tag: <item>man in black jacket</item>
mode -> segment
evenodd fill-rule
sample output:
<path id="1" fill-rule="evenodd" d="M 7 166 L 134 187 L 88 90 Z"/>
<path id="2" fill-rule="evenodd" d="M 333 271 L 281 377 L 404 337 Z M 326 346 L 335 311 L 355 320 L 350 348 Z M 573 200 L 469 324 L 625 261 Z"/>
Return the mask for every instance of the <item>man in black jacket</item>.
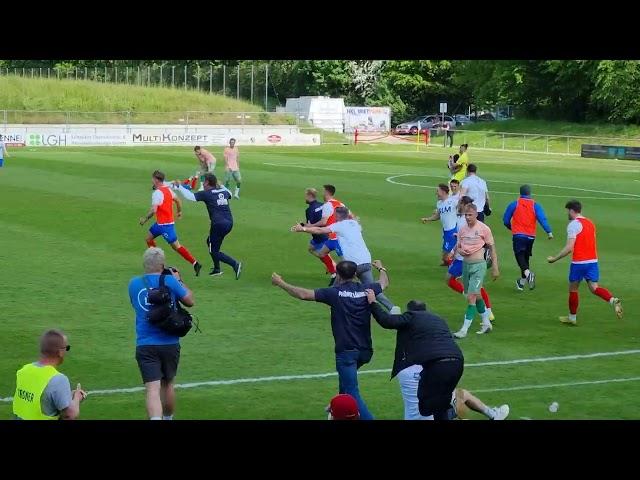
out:
<path id="1" fill-rule="evenodd" d="M 433 415 L 435 420 L 450 420 L 449 412 L 453 393 L 462 375 L 464 367 L 464 356 L 455 341 L 447 324 L 443 319 L 428 311 L 424 302 L 413 300 L 408 303 L 406 312 L 400 315 L 391 315 L 375 302 L 374 292 L 367 291 L 367 297 L 371 306 L 371 312 L 378 323 L 385 329 L 398 329 L 393 369 L 391 379 L 406 368 L 415 365 L 422 365 L 417 395 L 420 415 L 425 416 Z"/>

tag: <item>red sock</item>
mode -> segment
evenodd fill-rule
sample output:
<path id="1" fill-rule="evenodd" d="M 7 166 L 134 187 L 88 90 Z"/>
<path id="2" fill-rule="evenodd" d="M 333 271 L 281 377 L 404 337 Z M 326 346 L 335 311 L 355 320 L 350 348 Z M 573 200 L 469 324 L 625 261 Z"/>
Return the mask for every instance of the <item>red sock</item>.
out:
<path id="1" fill-rule="evenodd" d="M 456 279 L 452 277 L 450 277 L 447 284 L 450 288 L 457 292 L 462 294 L 464 292 L 464 288 L 462 284 Z"/>
<path id="2" fill-rule="evenodd" d="M 197 184 L 198 178 L 194 176 L 191 181 L 191 188 L 192 190 L 195 189 Z"/>
<path id="3" fill-rule="evenodd" d="M 336 265 L 335 263 L 329 254 L 328 254 L 323 257 L 319 258 L 325 265 L 329 274 L 334 274 L 336 273 Z"/>
<path id="4" fill-rule="evenodd" d="M 601 298 L 606 301 L 609 302 L 610 300 L 613 296 L 607 289 L 602 287 L 598 287 L 593 293 Z"/>
<path id="5" fill-rule="evenodd" d="M 579 301 L 578 292 L 569 292 L 569 310 L 572 315 L 574 315 L 577 313 Z"/>
<path id="6" fill-rule="evenodd" d="M 193 264 L 197 261 L 196 260 L 186 248 L 186 247 L 182 246 L 181 247 L 177 249 L 177 252 L 186 260 L 190 263 Z"/>
<path id="7" fill-rule="evenodd" d="M 487 308 L 491 308 L 491 305 L 489 297 L 484 287 L 482 287 L 481 290 L 481 295 L 486 307 Z"/>
<path id="8" fill-rule="evenodd" d="M 146 240 L 147 246 L 150 247 L 156 247 L 156 244 L 154 239 L 149 239 L 151 240 Z"/>
<path id="9" fill-rule="evenodd" d="M 453 260 L 453 258 L 447 258 L 446 257 L 445 262 L 449 267 L 452 264 Z"/>

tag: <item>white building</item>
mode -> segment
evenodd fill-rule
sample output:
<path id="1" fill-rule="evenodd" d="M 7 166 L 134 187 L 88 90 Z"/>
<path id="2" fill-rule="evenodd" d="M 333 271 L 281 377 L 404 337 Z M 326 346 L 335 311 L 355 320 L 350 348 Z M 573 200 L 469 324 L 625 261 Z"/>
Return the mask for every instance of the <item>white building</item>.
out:
<path id="1" fill-rule="evenodd" d="M 315 127 L 330 131 L 343 133 L 344 129 L 344 112 L 345 106 L 343 98 L 333 98 L 322 96 L 304 96 L 297 98 L 287 98 L 286 101 L 285 111 L 296 115 L 301 121 L 307 121 Z"/>

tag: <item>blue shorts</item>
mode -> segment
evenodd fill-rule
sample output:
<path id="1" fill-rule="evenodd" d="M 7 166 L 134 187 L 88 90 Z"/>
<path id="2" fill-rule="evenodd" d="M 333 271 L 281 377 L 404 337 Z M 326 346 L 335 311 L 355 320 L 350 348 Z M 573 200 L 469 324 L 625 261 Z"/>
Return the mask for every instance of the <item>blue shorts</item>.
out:
<path id="1" fill-rule="evenodd" d="M 170 244 L 175 243 L 178 239 L 176 232 L 174 224 L 163 225 L 159 225 L 155 222 L 148 231 L 153 235 L 154 238 L 161 236 Z"/>
<path id="2" fill-rule="evenodd" d="M 2 158 L 0 158 L 0 167 L 3 167 L 4 159 Z"/>
<path id="3" fill-rule="evenodd" d="M 317 240 L 313 238 L 312 237 L 309 243 L 312 248 L 316 251 L 319 251 L 324 245 L 326 241 L 327 240 Z"/>
<path id="4" fill-rule="evenodd" d="M 578 282 L 582 280 L 585 280 L 593 282 L 597 282 L 599 279 L 599 270 L 598 261 L 590 263 L 580 264 L 571 263 L 570 267 L 569 276 L 569 282 Z"/>
<path id="5" fill-rule="evenodd" d="M 463 262 L 462 260 L 454 259 L 448 269 L 448 273 L 454 278 L 458 278 L 462 276 L 463 266 Z"/>
<path id="6" fill-rule="evenodd" d="M 457 240 L 455 235 L 457 232 L 457 227 L 450 230 L 443 230 L 443 241 L 442 248 L 443 252 L 449 252 L 453 249 L 456 244 Z"/>
<path id="7" fill-rule="evenodd" d="M 340 246 L 339 241 L 336 239 L 329 239 L 324 242 L 324 246 L 326 246 L 329 250 L 330 251 L 335 251 L 337 255 L 342 257 L 343 255 Z"/>

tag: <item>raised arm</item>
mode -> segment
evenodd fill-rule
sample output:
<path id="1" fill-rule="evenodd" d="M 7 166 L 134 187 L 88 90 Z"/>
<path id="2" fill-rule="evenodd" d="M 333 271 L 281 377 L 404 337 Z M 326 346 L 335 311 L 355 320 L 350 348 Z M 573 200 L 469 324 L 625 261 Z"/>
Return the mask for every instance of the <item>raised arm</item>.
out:
<path id="1" fill-rule="evenodd" d="M 378 269 L 379 273 L 379 278 L 378 282 L 383 290 L 387 288 L 389 284 L 389 279 L 388 275 L 387 270 L 382 264 L 381 260 L 376 260 L 371 264 Z"/>
<path id="2" fill-rule="evenodd" d="M 281 288 L 287 292 L 291 296 L 298 299 L 308 301 L 315 301 L 315 294 L 313 290 L 303 288 L 291 285 L 284 281 L 281 276 L 276 273 L 273 273 L 271 279 L 272 277 L 272 284 Z"/>

